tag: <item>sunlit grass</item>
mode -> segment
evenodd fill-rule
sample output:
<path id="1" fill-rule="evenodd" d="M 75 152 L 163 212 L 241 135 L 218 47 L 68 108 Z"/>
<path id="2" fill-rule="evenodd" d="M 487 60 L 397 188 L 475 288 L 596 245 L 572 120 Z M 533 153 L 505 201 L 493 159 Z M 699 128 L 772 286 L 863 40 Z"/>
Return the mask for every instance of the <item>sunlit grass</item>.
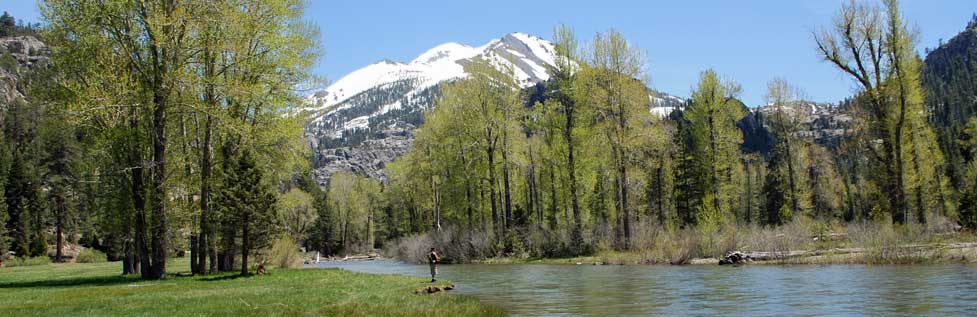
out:
<path id="1" fill-rule="evenodd" d="M 335 269 L 292 269 L 270 270 L 269 274 L 244 277 L 233 274 L 225 274 L 190 277 L 173 277 L 160 281 L 143 281 L 135 277 L 119 276 L 120 264 L 116 263 L 56 264 L 0 269 L 0 316 L 40 315 L 47 316 L 78 315 L 103 316 L 165 315 L 170 316 L 261 316 L 326 315 L 342 316 L 357 315 L 440 315 L 447 316 L 470 315 L 504 315 L 500 308 L 483 304 L 473 298 L 451 294 L 431 295 L 414 295 L 413 290 L 429 285 L 424 278 L 356 273 Z M 171 263 L 171 271 L 183 270 L 188 266 L 187 259 L 179 259 Z"/>

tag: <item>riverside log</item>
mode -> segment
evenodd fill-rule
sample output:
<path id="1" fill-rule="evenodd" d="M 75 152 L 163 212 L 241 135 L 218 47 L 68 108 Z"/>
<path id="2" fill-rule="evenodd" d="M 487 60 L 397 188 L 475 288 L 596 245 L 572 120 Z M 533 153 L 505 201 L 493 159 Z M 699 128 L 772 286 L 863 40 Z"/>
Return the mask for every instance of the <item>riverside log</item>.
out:
<path id="1" fill-rule="evenodd" d="M 918 251 L 926 251 L 940 249 L 948 250 L 957 249 L 977 248 L 977 243 L 951 243 L 947 244 L 915 244 L 894 246 L 890 246 L 875 248 L 840 248 L 813 250 L 777 251 L 733 251 L 727 252 L 725 256 L 719 260 L 719 265 L 738 264 L 754 261 L 771 261 L 784 260 L 794 258 L 827 255 L 836 255 L 859 254 L 865 253 L 874 250 L 878 250 L 895 252 Z"/>

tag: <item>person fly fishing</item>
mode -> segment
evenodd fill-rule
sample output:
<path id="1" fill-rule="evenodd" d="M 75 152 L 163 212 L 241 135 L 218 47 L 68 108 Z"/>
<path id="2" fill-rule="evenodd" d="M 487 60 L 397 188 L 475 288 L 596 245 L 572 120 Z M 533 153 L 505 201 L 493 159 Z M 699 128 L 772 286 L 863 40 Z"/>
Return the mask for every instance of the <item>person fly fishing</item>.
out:
<path id="1" fill-rule="evenodd" d="M 439 255 L 433 247 L 432 247 L 428 256 L 430 271 L 432 278 L 431 282 L 436 282 L 437 268 L 437 263 L 441 260 Z"/>

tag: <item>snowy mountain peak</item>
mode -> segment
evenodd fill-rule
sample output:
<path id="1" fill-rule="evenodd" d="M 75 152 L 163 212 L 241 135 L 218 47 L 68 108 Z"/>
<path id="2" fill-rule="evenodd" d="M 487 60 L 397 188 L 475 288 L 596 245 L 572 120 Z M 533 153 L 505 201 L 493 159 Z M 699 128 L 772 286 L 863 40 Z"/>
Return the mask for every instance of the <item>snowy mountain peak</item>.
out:
<path id="1" fill-rule="evenodd" d="M 358 95 L 370 90 L 398 83 L 410 82 L 411 88 L 404 96 L 413 96 L 442 82 L 466 77 L 463 64 L 475 58 L 485 58 L 495 65 L 504 65 L 512 69 L 516 77 L 524 87 L 549 79 L 547 68 L 554 66 L 555 52 L 552 43 L 537 37 L 523 33 L 511 33 L 501 38 L 494 39 L 479 47 L 474 47 L 454 42 L 445 43 L 434 47 L 421 54 L 408 64 L 387 60 L 372 64 L 348 74 L 332 84 L 323 91 L 317 92 L 308 97 L 309 107 L 302 110 L 314 112 L 315 121 L 346 109 L 357 106 L 357 102 L 346 102 Z M 392 102 L 385 107 L 377 107 L 385 112 L 400 107 Z M 335 128 L 348 128 L 346 124 Z"/>
<path id="2" fill-rule="evenodd" d="M 481 52 L 479 49 L 469 46 L 453 42 L 449 42 L 437 46 L 423 53 L 413 60 L 410 64 L 431 64 L 443 61 L 451 62 L 455 62 L 459 60 L 471 58 Z"/>

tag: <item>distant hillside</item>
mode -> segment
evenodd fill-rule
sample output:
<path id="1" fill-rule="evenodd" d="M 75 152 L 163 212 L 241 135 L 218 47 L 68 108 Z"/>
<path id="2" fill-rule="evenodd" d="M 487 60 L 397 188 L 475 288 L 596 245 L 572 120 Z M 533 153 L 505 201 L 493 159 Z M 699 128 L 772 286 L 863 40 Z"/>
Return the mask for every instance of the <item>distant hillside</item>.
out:
<path id="1" fill-rule="evenodd" d="M 975 153 L 965 153 L 958 144 L 962 129 L 967 120 L 977 114 L 977 16 L 976 14 L 963 31 L 926 54 L 922 80 L 926 90 L 926 103 L 932 114 L 931 120 L 939 135 L 940 143 L 951 169 L 951 177 L 958 182 L 963 177 L 962 173 L 965 162 L 973 159 Z"/>

